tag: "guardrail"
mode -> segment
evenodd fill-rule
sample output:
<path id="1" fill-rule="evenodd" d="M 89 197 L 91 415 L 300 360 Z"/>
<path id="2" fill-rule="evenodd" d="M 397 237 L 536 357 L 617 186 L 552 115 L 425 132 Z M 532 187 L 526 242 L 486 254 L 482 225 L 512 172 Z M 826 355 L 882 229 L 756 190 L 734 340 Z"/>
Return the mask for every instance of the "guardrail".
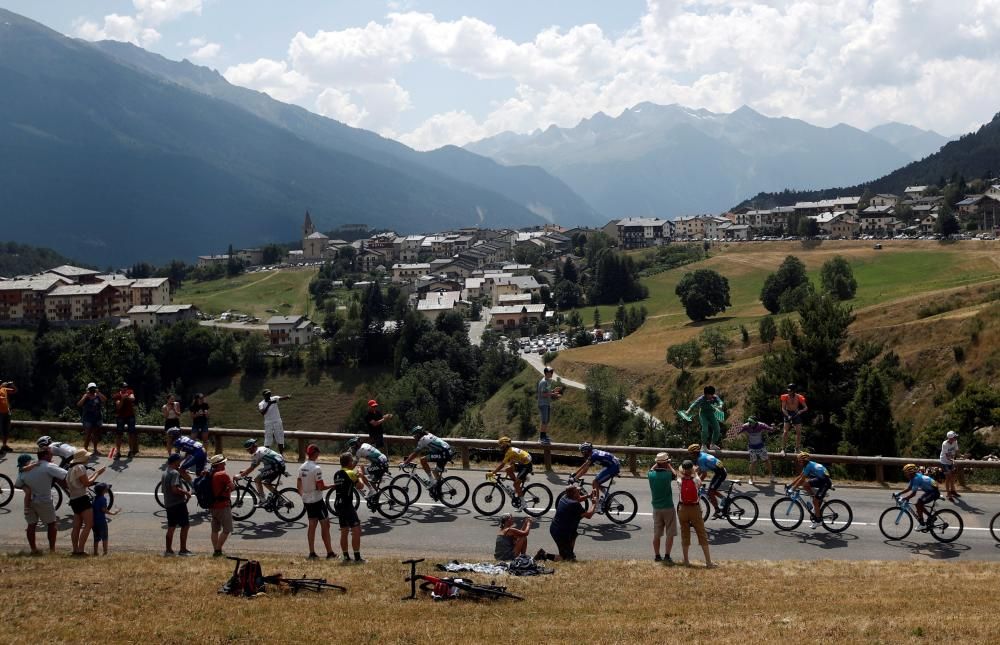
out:
<path id="1" fill-rule="evenodd" d="M 902 466 L 908 463 L 925 466 L 940 465 L 937 459 L 869 456 L 829 455 L 813 454 L 814 459 L 825 464 L 839 464 L 869 466 L 874 466 L 876 482 L 883 483 L 885 479 L 885 466 Z M 596 446 L 626 457 L 627 468 L 634 475 L 638 475 L 638 457 L 642 455 L 654 456 L 661 451 L 676 457 L 685 457 L 689 454 L 685 448 L 668 448 L 644 446 Z M 312 441 L 344 441 L 356 435 L 348 433 L 330 433 L 306 431 L 285 431 L 285 441 L 295 441 L 299 460 L 305 460 L 305 447 Z M 579 455 L 578 444 L 560 443 L 543 444 L 530 441 L 513 441 L 514 445 L 524 448 L 536 453 L 541 452 L 546 470 L 552 470 L 553 453 Z M 459 451 L 463 469 L 470 469 L 472 450 L 497 450 L 496 440 L 460 438 L 444 438 L 450 445 Z M 80 424 L 71 422 L 13 421 L 12 426 L 16 429 L 36 430 L 40 435 L 58 431 L 80 431 Z M 216 453 L 222 453 L 224 438 L 264 438 L 263 430 L 252 429 L 212 428 L 210 432 Z M 960 472 L 966 468 L 1000 469 L 1000 461 L 956 460 L 956 466 Z M 743 450 L 719 450 L 712 453 L 722 459 L 746 459 L 747 453 Z M 387 435 L 383 437 L 387 445 L 414 445 L 411 436 Z M 136 431 L 162 437 L 166 433 L 161 426 L 138 425 Z M 778 461 L 795 461 L 795 454 L 772 453 L 770 457 Z M 105 424 L 106 432 L 114 429 L 113 424 Z"/>

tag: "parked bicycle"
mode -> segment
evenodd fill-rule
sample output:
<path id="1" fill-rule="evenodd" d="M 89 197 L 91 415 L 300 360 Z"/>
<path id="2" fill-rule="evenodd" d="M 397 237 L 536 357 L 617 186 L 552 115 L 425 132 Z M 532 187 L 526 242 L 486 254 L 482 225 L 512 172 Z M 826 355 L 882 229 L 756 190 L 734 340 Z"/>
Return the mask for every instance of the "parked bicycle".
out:
<path id="1" fill-rule="evenodd" d="M 634 518 L 638 509 L 636 499 L 626 491 L 620 491 L 610 492 L 615 479 L 614 476 L 599 487 L 601 492 L 596 513 L 605 515 L 609 521 L 619 525 L 626 524 Z M 583 478 L 577 479 L 571 479 L 570 484 L 576 483 L 583 489 L 587 489 L 587 482 Z M 590 497 L 586 497 L 581 502 L 584 506 L 585 511 L 589 509 Z M 565 495 L 564 491 L 556 497 L 556 506 Z"/>
<path id="2" fill-rule="evenodd" d="M 801 488 L 790 489 L 786 487 L 784 496 L 773 503 L 770 512 L 771 519 L 776 528 L 783 531 L 791 531 L 797 528 L 802 522 L 807 511 L 816 517 L 825 529 L 832 533 L 840 533 L 846 530 L 851 524 L 853 520 L 853 512 L 849 504 L 840 499 L 824 499 L 820 509 L 814 512 L 812 500 L 803 498 L 803 492 Z M 835 491 L 835 487 L 830 487 L 829 492 Z"/>
<path id="3" fill-rule="evenodd" d="M 472 496 L 472 503 L 476 510 L 484 515 L 491 516 L 499 512 L 504 506 L 507 496 L 511 498 L 514 508 L 522 510 L 527 514 L 533 517 L 538 517 L 545 514 L 552 506 L 553 497 L 550 489 L 542 483 L 534 483 L 523 486 L 521 498 L 515 502 L 516 494 L 513 484 L 510 478 L 502 474 L 488 473 L 488 481 L 477 486 L 474 490 Z"/>
<path id="4" fill-rule="evenodd" d="M 895 505 L 886 509 L 881 515 L 879 521 L 879 529 L 887 539 L 894 541 L 901 540 L 907 537 L 913 529 L 915 521 L 919 524 L 915 509 L 909 500 L 901 499 L 898 493 L 892 493 Z M 949 543 L 959 539 L 964 529 L 964 524 L 960 514 L 950 509 L 935 510 L 937 499 L 927 508 L 926 520 L 918 530 L 922 532 L 929 532 L 934 539 L 943 543 Z"/>
<path id="5" fill-rule="evenodd" d="M 406 492 L 408 503 L 413 505 L 420 497 L 422 491 L 425 487 L 432 500 L 437 501 L 450 508 L 456 508 L 462 506 L 467 500 L 469 496 L 469 486 L 463 479 L 455 476 L 443 477 L 437 481 L 419 476 L 416 472 L 417 463 L 399 464 L 402 473 L 390 480 L 390 486 L 395 486 L 401 488 Z"/>
<path id="6" fill-rule="evenodd" d="M 263 502 L 259 503 L 253 480 L 250 476 L 244 477 L 237 476 L 233 480 L 235 488 L 230 497 L 231 501 L 233 520 L 244 520 L 252 516 L 258 507 L 268 512 L 273 512 L 281 519 L 289 522 L 299 520 L 305 513 L 305 507 L 301 496 L 296 489 L 292 487 L 280 488 L 282 474 L 273 482 L 278 493 L 268 493 Z"/>
<path id="7" fill-rule="evenodd" d="M 743 483 L 739 480 L 729 481 L 729 487 L 724 496 L 719 501 L 719 512 L 733 527 L 743 529 L 751 527 L 758 519 L 759 511 L 756 502 L 749 496 L 741 494 L 733 494 L 734 489 Z M 700 502 L 704 519 L 708 520 L 712 509 L 707 486 L 703 484 L 699 491 Z"/>
<path id="8" fill-rule="evenodd" d="M 366 498 L 366 504 L 369 511 L 378 513 L 387 519 L 396 519 L 402 516 L 410 506 L 410 500 L 406 490 L 398 486 L 389 485 L 382 486 L 383 475 L 375 479 L 369 479 L 369 482 L 376 491 Z M 325 502 L 329 511 L 334 516 L 338 515 L 335 504 L 336 494 L 336 488 L 329 487 L 325 496 Z M 355 511 L 360 507 L 361 495 L 356 487 L 352 491 L 352 500 Z"/>

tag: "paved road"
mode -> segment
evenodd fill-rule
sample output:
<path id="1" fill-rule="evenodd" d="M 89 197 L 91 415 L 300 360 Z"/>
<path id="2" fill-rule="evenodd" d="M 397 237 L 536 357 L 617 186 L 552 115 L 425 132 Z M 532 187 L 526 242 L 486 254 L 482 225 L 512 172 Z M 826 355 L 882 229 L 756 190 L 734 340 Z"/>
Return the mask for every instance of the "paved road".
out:
<path id="1" fill-rule="evenodd" d="M 770 486 L 758 488 L 744 486 L 761 507 L 761 517 L 753 527 L 742 532 L 721 521 L 708 522 L 714 558 L 723 559 L 839 559 L 848 560 L 953 559 L 1000 561 L 1000 548 L 987 531 L 990 519 L 1000 508 L 1000 494 L 966 494 L 959 508 L 967 529 L 958 541 L 950 545 L 938 545 L 930 536 L 914 532 L 906 541 L 886 542 L 876 526 L 879 514 L 891 501 L 887 490 L 868 488 L 839 489 L 834 495 L 849 502 L 854 510 L 854 524 L 844 533 L 835 536 L 821 529 L 810 531 L 807 524 L 790 534 L 776 531 L 767 516 L 776 494 Z M 361 513 L 364 524 L 364 552 L 396 556 L 416 553 L 433 557 L 490 559 L 497 519 L 481 517 L 468 502 L 465 508 L 452 511 L 436 505 L 421 504 L 395 522 L 371 516 L 365 509 Z M 164 515 L 151 494 L 160 474 L 160 459 L 140 458 L 120 465 L 106 473 L 105 479 L 113 484 L 121 514 L 111 519 L 111 547 L 139 550 L 162 550 Z M 617 527 L 598 516 L 584 523 L 584 531 L 576 547 L 579 557 L 591 559 L 640 559 L 650 557 L 652 525 L 645 480 L 624 476 L 619 485 L 639 499 L 640 513 L 630 525 Z M 228 545 L 229 551 L 278 552 L 301 554 L 305 553 L 305 519 L 289 525 L 260 510 L 247 521 L 240 522 Z M 20 492 L 11 503 L 0 509 L 0 546 L 11 549 L 25 549 Z M 191 547 L 199 553 L 210 550 L 209 529 L 197 514 L 191 534 Z M 552 513 L 537 521 L 528 546 L 553 548 L 547 531 Z M 536 475 L 534 479 L 558 491 L 566 475 Z M 482 471 L 458 471 L 473 487 L 484 480 Z M 16 466 L 10 455 L 0 463 L 0 471 L 11 477 Z M 69 527 L 67 506 L 60 509 L 61 530 Z M 59 537 L 60 549 L 68 549 L 68 534 L 64 530 Z M 244 463 L 229 461 L 229 472 L 245 467 Z M 331 476 L 334 466 L 323 465 Z"/>

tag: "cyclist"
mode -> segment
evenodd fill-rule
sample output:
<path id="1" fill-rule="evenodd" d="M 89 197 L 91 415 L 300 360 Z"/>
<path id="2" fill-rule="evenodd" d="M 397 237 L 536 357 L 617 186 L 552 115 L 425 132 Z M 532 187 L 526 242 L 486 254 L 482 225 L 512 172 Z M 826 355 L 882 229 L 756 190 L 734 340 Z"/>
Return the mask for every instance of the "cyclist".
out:
<path id="1" fill-rule="evenodd" d="M 423 429 L 420 425 L 411 428 L 411 434 L 417 442 L 415 450 L 404 459 L 402 464 L 408 464 L 420 454 L 420 464 L 428 476 L 427 482 L 432 494 L 436 496 L 439 488 L 441 476 L 445 469 L 446 465 L 452 458 L 452 451 L 448 443 Z M 433 476 L 429 465 L 429 461 L 435 461 Z M 431 485 L 431 476 L 435 482 Z"/>
<path id="2" fill-rule="evenodd" d="M 348 450 L 360 465 L 360 459 L 367 459 L 368 467 L 360 466 L 356 469 L 360 479 L 366 488 L 365 497 L 370 496 L 374 491 L 374 487 L 370 482 L 378 483 L 387 472 L 390 466 L 388 458 L 371 444 L 361 441 L 360 437 L 354 436 L 346 442 Z"/>
<path id="3" fill-rule="evenodd" d="M 276 495 L 275 481 L 285 472 L 285 462 L 283 456 L 278 452 L 266 447 L 258 447 L 256 439 L 246 439 L 243 446 L 251 456 L 250 466 L 239 474 L 244 478 L 260 465 L 260 471 L 254 480 L 258 494 L 263 498 L 263 486 L 266 486 L 272 495 Z"/>
<path id="4" fill-rule="evenodd" d="M 208 458 L 202 443 L 188 436 L 182 436 L 180 428 L 174 428 L 168 429 L 167 434 L 171 444 L 176 451 L 185 455 L 185 459 L 181 464 L 179 469 L 185 479 L 189 479 L 187 472 L 193 470 L 196 476 L 200 475 L 207 467 Z"/>
<path id="5" fill-rule="evenodd" d="M 47 450 L 53 457 L 57 457 L 61 460 L 60 467 L 66 469 L 78 448 L 67 443 L 54 441 L 50 436 L 42 436 L 36 441 L 37 447 L 41 450 Z"/>
<path id="6" fill-rule="evenodd" d="M 588 472 L 592 464 L 602 465 L 602 470 L 596 475 L 592 483 L 595 500 L 599 500 L 599 494 L 600 486 L 605 482 L 618 475 L 621 465 L 619 459 L 610 452 L 594 448 L 592 442 L 585 442 L 580 445 L 579 449 L 585 461 L 570 478 L 571 484 Z"/>
<path id="7" fill-rule="evenodd" d="M 797 463 L 802 469 L 801 473 L 792 481 L 788 488 L 801 487 L 812 496 L 813 500 L 810 510 L 811 524 L 810 528 L 815 529 L 819 526 L 820 512 L 823 498 L 832 486 L 832 481 L 826 467 L 816 462 L 812 461 L 810 453 L 803 451 L 798 454 Z"/>
<path id="8" fill-rule="evenodd" d="M 514 508 L 519 507 L 522 495 L 523 484 L 529 474 L 533 471 L 531 455 L 525 450 L 513 447 L 511 437 L 503 436 L 498 441 L 499 448 L 505 452 L 500 464 L 487 474 L 488 478 L 506 467 L 506 471 L 512 482 L 515 490 L 515 497 L 512 501 Z"/>
<path id="9" fill-rule="evenodd" d="M 707 487 L 709 500 L 714 510 L 713 520 L 721 517 L 718 500 L 722 497 L 719 489 L 728 476 L 727 471 L 720 460 L 707 452 L 702 451 L 702 447 L 698 444 L 690 444 L 687 449 L 696 467 L 698 478 L 704 481 L 709 472 L 714 473 Z"/>
<path id="10" fill-rule="evenodd" d="M 917 531 L 926 532 L 930 528 L 925 524 L 926 504 L 931 503 L 940 498 L 940 493 L 936 481 L 931 477 L 918 471 L 917 465 L 912 464 L 906 464 L 903 469 L 904 474 L 909 482 L 906 492 L 899 495 L 899 499 L 907 500 L 915 496 L 918 492 L 922 494 L 915 504 L 920 527 Z"/>
<path id="11" fill-rule="evenodd" d="M 784 420 L 780 454 L 784 455 L 789 431 L 793 425 L 796 431 L 795 451 L 799 451 L 801 443 L 802 417 L 808 410 L 806 399 L 803 395 L 799 394 L 796 384 L 790 383 L 787 387 L 787 393 L 780 395 L 780 405 Z"/>

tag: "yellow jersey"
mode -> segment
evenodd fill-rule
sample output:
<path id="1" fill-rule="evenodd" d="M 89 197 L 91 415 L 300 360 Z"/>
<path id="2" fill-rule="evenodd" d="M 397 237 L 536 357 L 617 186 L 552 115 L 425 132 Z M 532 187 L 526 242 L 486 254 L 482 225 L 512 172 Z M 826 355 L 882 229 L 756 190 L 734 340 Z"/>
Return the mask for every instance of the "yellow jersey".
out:
<path id="1" fill-rule="evenodd" d="M 531 463 L 532 460 L 530 455 L 527 451 L 513 447 L 507 449 L 502 462 L 505 465 L 511 463 L 521 464 L 522 465 Z"/>

